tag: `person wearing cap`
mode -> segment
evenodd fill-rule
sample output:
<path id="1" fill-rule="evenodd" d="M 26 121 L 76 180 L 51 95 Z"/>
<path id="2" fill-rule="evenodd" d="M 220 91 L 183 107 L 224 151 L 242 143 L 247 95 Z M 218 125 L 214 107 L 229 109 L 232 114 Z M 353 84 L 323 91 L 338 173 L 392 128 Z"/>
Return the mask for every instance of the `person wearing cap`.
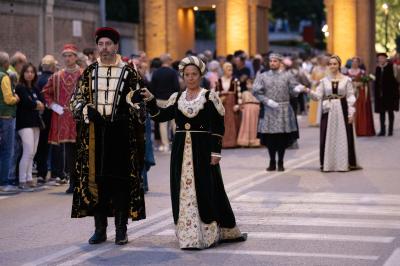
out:
<path id="1" fill-rule="evenodd" d="M 128 217 L 134 220 L 145 219 L 145 213 L 143 183 L 141 175 L 144 163 L 144 150 L 145 146 L 144 137 L 145 107 L 140 92 L 141 78 L 135 66 L 123 62 L 118 52 L 120 35 L 114 28 L 99 28 L 96 32 L 96 42 L 99 53 L 99 58 L 85 69 L 70 103 L 70 107 L 73 112 L 79 128 L 76 171 L 77 185 L 74 192 L 71 218 L 79 218 L 89 216 L 94 216 L 95 232 L 89 240 L 89 244 L 98 244 L 106 241 L 107 217 L 113 215 L 116 229 L 115 244 L 122 245 L 128 243 L 127 232 Z"/>
<path id="2" fill-rule="evenodd" d="M 233 241 L 246 241 L 247 234 L 242 234 L 236 224 L 235 218 L 227 196 L 225 192 L 219 163 L 221 159 L 222 138 L 224 134 L 224 108 L 221 101 L 216 93 L 200 87 L 201 80 L 206 72 L 206 64 L 196 56 L 188 56 L 179 63 L 179 71 L 183 78 L 186 86 L 185 91 L 172 94 L 164 108 L 158 106 L 155 98 L 147 89 L 143 90 L 142 94 L 147 102 L 147 108 L 153 120 L 161 122 L 176 119 L 176 132 L 173 142 L 171 155 L 170 184 L 173 216 L 177 238 L 181 249 L 203 249 L 215 246 L 218 242 Z"/>
<path id="3" fill-rule="evenodd" d="M 71 98 L 81 74 L 81 68 L 76 64 L 78 57 L 78 48 L 73 44 L 65 44 L 61 53 L 65 67 L 53 74 L 48 80 L 42 91 L 48 108 L 52 110 L 51 123 L 48 140 L 48 142 L 51 146 L 51 170 L 52 182 L 56 182 L 60 184 L 66 184 L 70 177 L 70 185 L 66 192 L 72 194 L 74 183 L 74 179 L 72 172 L 75 162 L 75 145 L 77 133 L 76 130 L 76 125 L 71 112 L 68 107 Z"/>
<path id="4" fill-rule="evenodd" d="M 44 123 L 46 127 L 40 131 L 39 141 L 35 158 L 36 165 L 38 173 L 37 174 L 38 179 L 37 179 L 39 183 L 45 183 L 48 170 L 48 163 L 47 165 L 49 148 L 48 139 L 51 125 L 51 121 L 52 111 L 48 108 L 47 104 L 45 109 L 41 115 Z M 57 62 L 53 55 L 47 55 L 42 58 L 41 63 L 42 71 L 38 78 L 36 86 L 39 91 L 42 95 L 44 86 L 46 85 L 50 77 L 56 72 L 56 68 Z"/>
<path id="5" fill-rule="evenodd" d="M 262 104 L 263 110 L 260 116 L 258 127 L 258 132 L 260 137 L 261 143 L 267 147 L 270 158 L 269 165 L 267 171 L 276 171 L 276 154 L 278 154 L 278 171 L 284 171 L 284 160 L 285 150 L 294 143 L 298 135 L 298 129 L 295 114 L 290 104 L 290 98 L 298 96 L 298 94 L 304 91 L 305 87 L 299 83 L 293 75 L 287 71 L 281 70 L 283 57 L 279 54 L 272 53 L 269 57 L 269 62 L 270 70 L 257 76 L 253 86 L 253 94 Z"/>
<path id="6" fill-rule="evenodd" d="M 385 117 L 387 111 L 389 119 L 388 134 L 390 136 L 394 135 L 393 134 L 394 120 L 394 111 L 399 111 L 399 86 L 398 79 L 400 79 L 400 74 L 397 67 L 387 60 L 387 53 L 378 53 L 377 56 L 378 64 L 376 68 L 375 77 L 376 77 L 374 87 L 375 113 L 379 113 L 380 117 L 380 131 L 377 136 L 385 136 L 386 132 Z"/>

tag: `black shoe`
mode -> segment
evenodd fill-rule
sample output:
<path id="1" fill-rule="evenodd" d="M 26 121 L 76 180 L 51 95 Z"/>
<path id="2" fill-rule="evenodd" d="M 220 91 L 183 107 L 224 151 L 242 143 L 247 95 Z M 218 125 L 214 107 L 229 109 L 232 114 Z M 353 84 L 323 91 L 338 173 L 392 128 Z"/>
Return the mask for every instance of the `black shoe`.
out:
<path id="1" fill-rule="evenodd" d="M 218 242 L 221 243 L 228 243 L 239 242 L 243 242 L 247 240 L 248 234 L 246 233 L 242 233 L 241 236 L 238 237 L 233 239 L 222 239 Z"/>
<path id="2" fill-rule="evenodd" d="M 67 194 L 72 194 L 74 192 L 74 188 L 75 187 L 71 186 L 64 192 Z"/>
<path id="3" fill-rule="evenodd" d="M 95 214 L 94 218 L 95 220 L 95 231 L 91 238 L 88 240 L 89 244 L 98 244 L 106 241 L 107 239 L 106 231 L 107 225 L 107 217 L 104 215 L 99 214 Z"/>
<path id="4" fill-rule="evenodd" d="M 385 136 L 386 132 L 384 131 L 380 131 L 378 135 L 376 136 Z"/>
<path id="5" fill-rule="evenodd" d="M 127 213 L 123 212 L 117 212 L 115 215 L 115 223 L 116 229 L 115 244 L 118 245 L 124 245 L 128 243 L 127 233 L 127 229 L 128 217 Z"/>
<path id="6" fill-rule="evenodd" d="M 95 230 L 95 232 L 89 240 L 89 244 L 97 244 L 107 241 L 106 230 L 102 231 Z"/>
<path id="7" fill-rule="evenodd" d="M 275 171 L 276 169 L 276 162 L 274 161 L 270 161 L 269 167 L 265 170 L 270 171 Z"/>
<path id="8" fill-rule="evenodd" d="M 278 171 L 282 171 L 281 172 L 285 170 L 284 167 L 283 162 L 278 162 Z"/>

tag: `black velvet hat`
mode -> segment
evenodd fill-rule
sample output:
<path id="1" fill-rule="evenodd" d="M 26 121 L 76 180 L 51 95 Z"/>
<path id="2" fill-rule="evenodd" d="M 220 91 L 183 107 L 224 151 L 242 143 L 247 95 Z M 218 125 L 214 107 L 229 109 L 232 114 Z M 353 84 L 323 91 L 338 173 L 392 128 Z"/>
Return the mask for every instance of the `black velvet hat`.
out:
<path id="1" fill-rule="evenodd" d="M 102 27 L 97 29 L 95 34 L 96 36 L 96 44 L 97 44 L 99 39 L 103 37 L 106 37 L 112 40 L 114 43 L 115 44 L 119 43 L 120 35 L 118 31 L 113 28 L 107 27 Z"/>

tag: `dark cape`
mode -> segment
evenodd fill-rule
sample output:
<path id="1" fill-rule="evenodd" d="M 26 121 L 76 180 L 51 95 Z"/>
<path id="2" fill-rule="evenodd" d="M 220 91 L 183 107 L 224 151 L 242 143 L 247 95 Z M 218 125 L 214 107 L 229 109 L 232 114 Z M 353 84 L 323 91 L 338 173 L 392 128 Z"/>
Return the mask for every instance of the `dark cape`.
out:
<path id="1" fill-rule="evenodd" d="M 141 109 L 133 109 L 126 101 L 126 95 L 131 91 L 136 90 L 140 77 L 135 69 L 127 65 L 122 69 L 119 84 L 122 84 L 114 102 L 113 119 L 107 118 L 103 126 L 85 123 L 82 113 L 82 109 L 86 104 L 95 103 L 96 91 L 96 75 L 99 63 L 95 62 L 86 69 L 78 83 L 78 86 L 71 100 L 70 106 L 78 125 L 77 142 L 76 187 L 74 192 L 71 218 L 79 218 L 87 216 L 93 216 L 96 205 L 99 201 L 98 184 L 105 178 L 113 178 L 125 181 L 129 186 L 130 191 L 129 204 L 129 216 L 134 220 L 145 219 L 145 210 L 143 184 L 141 174 L 144 162 L 144 131 L 145 109 L 144 103 L 140 103 Z M 107 216 L 114 216 L 114 210 L 110 201 Z"/>
<path id="2" fill-rule="evenodd" d="M 379 113 L 387 111 L 399 111 L 399 85 L 395 77 L 394 73 L 393 64 L 388 62 L 384 68 L 383 66 L 383 72 L 381 67 L 376 67 L 376 74 L 375 72 L 376 77 L 374 89 L 375 107 L 375 112 Z"/>
<path id="3" fill-rule="evenodd" d="M 236 223 L 234 215 L 225 191 L 219 164 L 217 165 L 211 165 L 211 153 L 220 153 L 222 145 L 222 137 L 224 134 L 224 116 L 219 113 L 214 104 L 209 98 L 210 92 L 207 92 L 205 96 L 207 100 L 204 104 L 204 108 L 199 111 L 197 115 L 192 118 L 187 117 L 178 108 L 178 101 L 181 94 L 179 93 L 175 102 L 171 105 L 165 108 L 159 108 L 154 99 L 148 103 L 148 108 L 153 120 L 160 122 L 168 121 L 174 118 L 177 126 L 171 153 L 170 172 L 170 183 L 171 195 L 174 223 L 177 224 L 179 212 L 180 188 L 182 165 L 186 133 L 191 134 L 193 163 L 196 195 L 200 217 L 203 223 L 209 224 L 215 220 L 220 227 L 231 228 L 235 227 Z"/>

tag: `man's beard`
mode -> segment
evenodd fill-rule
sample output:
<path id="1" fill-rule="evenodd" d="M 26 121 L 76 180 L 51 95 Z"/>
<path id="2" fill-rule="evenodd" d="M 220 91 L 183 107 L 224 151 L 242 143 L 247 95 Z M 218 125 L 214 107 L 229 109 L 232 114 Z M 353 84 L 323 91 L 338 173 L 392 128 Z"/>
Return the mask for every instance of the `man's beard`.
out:
<path id="1" fill-rule="evenodd" d="M 115 51 L 110 52 L 104 51 L 102 52 L 100 52 L 100 56 L 102 57 L 109 58 L 113 57 L 116 53 Z"/>

